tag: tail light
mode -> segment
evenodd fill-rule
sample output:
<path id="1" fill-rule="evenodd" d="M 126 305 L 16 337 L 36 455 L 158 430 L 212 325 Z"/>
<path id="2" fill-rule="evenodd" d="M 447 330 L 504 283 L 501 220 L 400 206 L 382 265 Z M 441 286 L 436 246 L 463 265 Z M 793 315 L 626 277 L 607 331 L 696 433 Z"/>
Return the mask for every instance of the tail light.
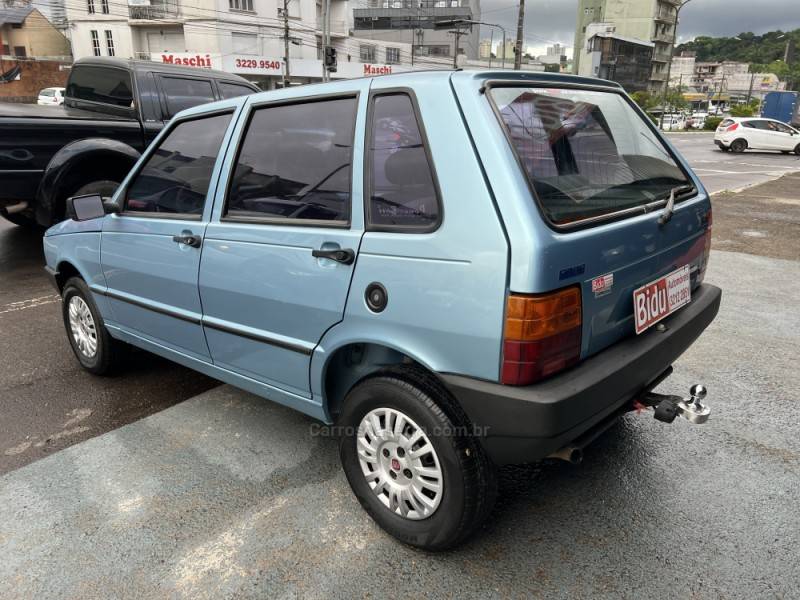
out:
<path id="1" fill-rule="evenodd" d="M 726 132 L 731 132 L 737 130 L 739 125 L 737 124 L 739 123 L 733 123 L 733 124 L 729 126 L 726 128 Z"/>
<path id="2" fill-rule="evenodd" d="M 566 368 L 578 362 L 580 354 L 582 317 L 581 310 L 581 293 L 579 287 L 570 287 L 553 293 L 532 295 L 510 294 L 507 303 L 501 375 L 501 383 L 511 385 L 527 385 Z"/>

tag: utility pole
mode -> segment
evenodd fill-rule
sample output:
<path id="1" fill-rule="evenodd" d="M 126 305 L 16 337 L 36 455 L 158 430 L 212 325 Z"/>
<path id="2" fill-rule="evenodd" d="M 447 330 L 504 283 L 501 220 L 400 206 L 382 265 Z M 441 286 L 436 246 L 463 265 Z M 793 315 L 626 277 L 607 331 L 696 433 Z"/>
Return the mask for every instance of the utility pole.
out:
<path id="1" fill-rule="evenodd" d="M 521 68 L 524 21 L 524 0 L 519 0 L 519 5 L 517 29 L 517 34 L 515 46 L 514 70 L 520 70 Z"/>
<path id="2" fill-rule="evenodd" d="M 749 86 L 747 98 L 747 104 L 749 105 L 751 101 L 754 83 L 755 73 L 751 73 L 750 85 Z"/>
<path id="3" fill-rule="evenodd" d="M 290 67 L 289 46 L 290 42 L 289 35 L 290 35 L 288 14 L 288 4 L 290 0 L 283 0 L 284 39 L 284 50 L 285 54 L 284 59 L 284 70 L 283 87 L 287 89 L 290 85 Z"/>
<path id="4" fill-rule="evenodd" d="M 458 69 L 458 64 L 457 60 L 458 56 L 458 51 L 460 43 L 460 37 L 466 33 L 457 27 L 455 30 L 452 30 L 449 32 L 454 34 L 454 46 L 453 67 Z"/>
<path id="5" fill-rule="evenodd" d="M 491 68 L 492 58 L 492 54 L 493 34 L 493 30 L 489 33 L 491 33 L 490 38 L 489 52 L 488 63 L 488 68 Z"/>
<path id="6" fill-rule="evenodd" d="M 323 32 L 322 37 L 322 81 L 326 82 L 330 80 L 328 68 L 325 62 L 326 50 L 330 43 L 330 0 L 322 0 L 322 28 Z"/>
<path id="7" fill-rule="evenodd" d="M 662 111 L 661 126 L 663 129 L 664 105 L 666 99 L 666 95 L 670 84 L 672 59 L 677 38 L 677 29 L 679 21 L 679 15 L 682 8 L 692 0 L 685 0 L 676 7 L 675 22 L 673 29 L 672 42 L 669 47 L 669 52 L 667 66 L 666 82 L 665 84 L 662 101 Z"/>

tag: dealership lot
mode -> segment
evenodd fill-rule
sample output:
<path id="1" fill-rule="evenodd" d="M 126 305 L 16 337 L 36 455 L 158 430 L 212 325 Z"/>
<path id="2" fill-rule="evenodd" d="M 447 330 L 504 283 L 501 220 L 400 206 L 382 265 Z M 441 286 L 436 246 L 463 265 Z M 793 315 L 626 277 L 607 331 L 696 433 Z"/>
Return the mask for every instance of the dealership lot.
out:
<path id="1" fill-rule="evenodd" d="M 501 501 L 485 529 L 459 551 L 434 556 L 410 550 L 385 536 L 360 509 L 339 469 L 336 444 L 305 417 L 143 354 L 135 358 L 132 371 L 111 379 L 95 379 L 78 371 L 65 341 L 55 297 L 40 271 L 39 240 L 15 228 L 0 227 L 0 368 L 0 405 L 3 411 L 0 452 L 6 474 L 0 480 L 0 597 L 124 597 L 407 596 L 459 596 L 791 598 L 800 587 L 796 550 L 800 541 L 800 441 L 795 414 L 800 388 L 794 376 L 800 326 L 795 300 L 800 296 L 799 173 L 740 194 L 718 195 L 714 210 L 714 248 L 708 280 L 725 289 L 720 317 L 676 366 L 676 373 L 658 391 L 685 394 L 692 382 L 706 383 L 714 412 L 707 426 L 661 425 L 648 414 L 628 416 L 587 450 L 585 462 L 578 467 L 556 462 L 503 470 Z M 669 136 L 714 191 L 742 188 L 800 167 L 799 157 L 768 154 L 729 155 L 714 150 L 706 133 Z M 769 164 L 768 172 L 747 169 L 740 161 Z M 57 449 L 110 430 L 105 434 L 54 453 Z"/>

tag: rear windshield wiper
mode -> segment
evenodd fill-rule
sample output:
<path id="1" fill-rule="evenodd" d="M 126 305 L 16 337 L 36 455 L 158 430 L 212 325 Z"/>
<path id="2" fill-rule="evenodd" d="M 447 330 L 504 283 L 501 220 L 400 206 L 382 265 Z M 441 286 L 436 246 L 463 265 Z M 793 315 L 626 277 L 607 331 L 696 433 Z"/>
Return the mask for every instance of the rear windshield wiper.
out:
<path id="1" fill-rule="evenodd" d="M 670 221 L 674 212 L 675 198 L 676 194 L 683 193 L 693 189 L 693 186 L 683 185 L 672 188 L 669 193 L 669 198 L 662 214 L 658 219 L 658 223 L 661 227 Z"/>

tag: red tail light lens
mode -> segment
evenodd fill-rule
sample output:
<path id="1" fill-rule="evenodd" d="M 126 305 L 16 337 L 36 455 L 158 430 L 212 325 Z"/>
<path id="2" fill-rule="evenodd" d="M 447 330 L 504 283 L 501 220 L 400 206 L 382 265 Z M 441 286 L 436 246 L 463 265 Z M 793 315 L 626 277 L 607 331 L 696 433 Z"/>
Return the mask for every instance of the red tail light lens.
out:
<path id="1" fill-rule="evenodd" d="M 553 293 L 530 295 L 510 294 L 507 302 L 501 383 L 511 385 L 527 385 L 577 363 L 580 354 L 582 317 L 581 310 L 581 295 L 579 287 L 571 287 Z"/>
<path id="2" fill-rule="evenodd" d="M 731 132 L 737 130 L 739 125 L 737 124 L 739 123 L 733 123 L 732 125 L 728 126 L 726 130 L 727 132 Z"/>

